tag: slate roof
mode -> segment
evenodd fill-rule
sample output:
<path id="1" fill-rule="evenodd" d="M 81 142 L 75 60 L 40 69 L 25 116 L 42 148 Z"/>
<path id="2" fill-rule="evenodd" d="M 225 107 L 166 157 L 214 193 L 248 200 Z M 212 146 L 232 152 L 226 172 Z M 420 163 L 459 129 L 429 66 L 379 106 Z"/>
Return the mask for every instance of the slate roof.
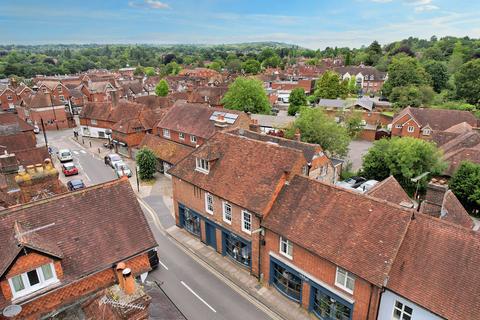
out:
<path id="1" fill-rule="evenodd" d="M 331 108 L 342 108 L 346 107 L 346 100 L 338 99 L 320 99 L 318 106 L 322 107 Z"/>
<path id="2" fill-rule="evenodd" d="M 300 173 L 306 161 L 301 151 L 288 148 L 223 132 L 218 132 L 192 153 L 168 171 L 171 175 L 195 185 L 209 192 L 258 214 L 265 214 L 269 206 L 278 184 L 283 178 L 287 178 L 288 174 Z M 197 158 L 211 160 L 210 172 L 205 174 L 195 170 Z"/>
<path id="3" fill-rule="evenodd" d="M 147 134 L 141 141 L 139 148 L 146 147 L 152 150 L 157 158 L 167 162 L 174 165 L 191 153 L 195 148 L 187 146 L 183 144 L 178 143 L 168 139 L 165 139 L 156 135 L 151 134 Z"/>
<path id="4" fill-rule="evenodd" d="M 450 223 L 424 215 L 417 215 L 415 219 L 411 221 L 410 225 L 391 270 L 387 288 L 444 318 L 452 320 L 460 320 L 477 318 L 480 302 L 478 291 L 480 287 L 480 274 L 477 269 L 480 262 L 480 238 L 478 233 Z"/>
<path id="5" fill-rule="evenodd" d="M 225 112 L 238 115 L 238 117 L 232 127 L 239 125 L 240 118 L 247 118 L 248 116 L 242 112 L 234 110 L 227 110 L 220 108 L 212 108 L 202 104 L 192 104 L 180 100 L 175 103 L 166 114 L 161 121 L 157 124 L 157 128 L 163 128 L 175 131 L 189 134 L 206 139 L 210 138 L 214 134 L 220 129 L 215 126 L 215 122 L 209 119 L 215 111 Z"/>
<path id="6" fill-rule="evenodd" d="M 282 189 L 269 214 L 263 222 L 264 227 L 290 240 L 295 244 L 347 270 L 381 288 L 386 280 L 411 219 L 412 212 L 393 204 L 304 177 L 296 175 L 289 184 Z"/>
<path id="7" fill-rule="evenodd" d="M 413 203 L 409 196 L 398 182 L 393 176 L 389 176 L 389 177 L 378 183 L 371 189 L 365 193 L 371 196 L 380 199 L 399 205 L 411 205 L 413 208 Z"/>
<path id="8" fill-rule="evenodd" d="M 63 270 L 62 286 L 67 286 L 72 282 L 92 274 L 111 267 L 116 263 L 147 251 L 157 245 L 148 224 L 127 178 L 114 181 L 59 195 L 46 199 L 18 206 L 0 211 L 0 275 L 13 262 L 18 243 L 15 237 L 15 225 L 22 225 L 24 230 L 36 230 L 34 236 L 28 237 L 22 245 L 51 255 L 60 256 Z"/>

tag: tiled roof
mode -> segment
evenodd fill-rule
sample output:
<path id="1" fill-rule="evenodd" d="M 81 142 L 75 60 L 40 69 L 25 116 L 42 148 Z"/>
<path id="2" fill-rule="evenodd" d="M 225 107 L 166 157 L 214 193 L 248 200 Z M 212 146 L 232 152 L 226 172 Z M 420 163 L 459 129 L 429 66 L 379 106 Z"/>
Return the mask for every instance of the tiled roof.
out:
<path id="1" fill-rule="evenodd" d="M 19 118 L 17 114 L 11 113 L 0 113 L 0 135 L 28 131 L 33 131 L 34 127 L 23 120 Z"/>
<path id="2" fill-rule="evenodd" d="M 453 139 L 440 146 L 441 149 L 444 153 L 447 158 L 448 154 L 455 151 L 465 148 L 471 148 L 480 145 L 480 132 L 474 131 L 470 131 L 465 133 L 461 134 Z"/>
<path id="3" fill-rule="evenodd" d="M 233 110 L 227 110 L 219 108 L 212 108 L 202 104 L 193 104 L 182 101 L 177 101 L 158 124 L 157 127 L 185 133 L 207 139 L 220 129 L 215 126 L 215 122 L 209 119 L 215 111 L 227 112 L 229 113 L 238 115 L 238 117 L 232 126 L 237 126 L 241 118 L 249 118 L 245 113 Z"/>
<path id="4" fill-rule="evenodd" d="M 477 125 L 477 119 L 471 112 L 467 111 L 441 109 L 421 108 L 417 108 L 407 107 L 395 117 L 394 121 L 405 114 L 406 112 L 410 112 L 419 124 L 423 127 L 428 125 L 434 130 L 439 130 L 441 131 L 446 130 L 457 124 L 464 122 L 474 127 L 478 126 Z"/>
<path id="5" fill-rule="evenodd" d="M 424 215 L 417 215 L 415 219 L 411 221 L 409 228 L 392 267 L 387 285 L 387 288 L 440 316 L 446 319 L 455 320 L 476 319 L 480 305 L 478 291 L 480 287 L 480 274 L 477 269 L 480 262 L 480 237 L 476 232 Z"/>
<path id="6" fill-rule="evenodd" d="M 0 135 L 0 145 L 5 146 L 7 151 L 11 153 L 21 150 L 32 149 L 36 147 L 36 141 L 34 136 L 29 132 L 20 132 L 15 134 L 9 135 Z M 2 147 L 3 151 L 6 149 Z"/>
<path id="7" fill-rule="evenodd" d="M 44 163 L 44 159 L 50 158 L 50 155 L 46 146 L 42 146 L 40 147 L 35 147 L 30 149 L 18 150 L 14 152 L 16 158 L 19 164 L 24 166 L 31 165 L 40 164 Z"/>
<path id="8" fill-rule="evenodd" d="M 26 107 L 29 108 L 38 108 L 51 107 L 62 106 L 65 104 L 64 103 L 54 96 L 50 94 L 45 94 L 42 92 L 38 92 L 35 94 L 33 94 L 28 97 L 27 97 L 20 102 L 21 105 Z"/>
<path id="9" fill-rule="evenodd" d="M 300 173 L 302 168 L 306 163 L 303 153 L 296 150 L 227 133 L 219 132 L 171 169 L 169 173 L 176 177 L 193 184 L 220 197 L 258 214 L 265 214 L 277 186 L 282 179 L 287 178 L 289 173 Z M 210 172 L 205 174 L 195 170 L 196 157 L 211 160 Z"/>
<path id="10" fill-rule="evenodd" d="M 444 155 L 444 160 L 448 162 L 448 166 L 444 173 L 447 175 L 452 176 L 458 168 L 463 161 L 469 161 L 475 163 L 480 164 L 480 144 L 472 148 L 463 148 L 450 153 Z"/>
<path id="11" fill-rule="evenodd" d="M 0 272 L 2 274 L 12 261 L 17 245 L 14 234 L 14 224 L 21 224 L 25 230 L 35 230 L 35 239 L 28 239 L 29 246 L 35 244 L 36 249 L 40 251 L 47 251 L 54 255 L 61 255 L 61 262 L 64 275 L 61 285 L 66 286 L 71 282 L 91 274 L 111 267 L 116 263 L 144 252 L 156 246 L 155 240 L 128 180 L 123 178 L 74 192 L 67 193 L 31 203 L 0 211 Z"/>
<path id="12" fill-rule="evenodd" d="M 190 93 L 188 98 L 188 102 L 193 103 L 207 103 L 214 106 L 222 105 L 221 101 L 223 97 L 228 90 L 228 87 L 214 87 L 208 86 L 206 87 L 200 87 L 196 88 Z"/>
<path id="13" fill-rule="evenodd" d="M 135 102 L 146 106 L 149 108 L 166 108 L 171 107 L 174 103 L 174 101 L 167 96 L 168 97 L 161 97 L 153 95 L 149 95 L 145 96 L 135 97 Z"/>
<path id="14" fill-rule="evenodd" d="M 279 129 L 284 129 L 294 122 L 296 118 L 293 116 L 270 115 L 256 114 L 252 114 L 251 117 L 252 119 L 257 120 L 259 125 L 263 127 L 269 127 Z"/>
<path id="15" fill-rule="evenodd" d="M 152 150 L 157 158 L 167 162 L 171 164 L 175 164 L 183 159 L 193 151 L 196 150 L 192 147 L 190 147 L 152 134 L 146 134 L 139 146 L 139 148 L 146 147 Z"/>
<path id="16" fill-rule="evenodd" d="M 398 182 L 393 176 L 389 176 L 389 177 L 382 181 L 376 184 L 373 188 L 366 192 L 366 194 L 379 199 L 385 200 L 398 205 L 405 205 L 410 204 L 413 208 L 413 203 L 409 196 Z"/>
<path id="17" fill-rule="evenodd" d="M 411 211 L 407 211 L 396 205 L 314 180 L 296 175 L 288 185 L 283 188 L 263 224 L 268 229 L 289 239 L 294 243 L 331 262 L 380 287 L 384 284 L 407 229 L 412 215 Z"/>
<path id="18" fill-rule="evenodd" d="M 342 75 L 346 74 L 347 72 L 352 76 L 356 75 L 360 73 L 364 76 L 369 75 L 367 76 L 374 75 L 374 79 L 377 81 L 381 80 L 386 76 L 386 72 L 382 72 L 375 68 L 376 67 L 366 66 L 345 66 L 343 67 L 336 67 L 335 66 L 334 71 Z"/>

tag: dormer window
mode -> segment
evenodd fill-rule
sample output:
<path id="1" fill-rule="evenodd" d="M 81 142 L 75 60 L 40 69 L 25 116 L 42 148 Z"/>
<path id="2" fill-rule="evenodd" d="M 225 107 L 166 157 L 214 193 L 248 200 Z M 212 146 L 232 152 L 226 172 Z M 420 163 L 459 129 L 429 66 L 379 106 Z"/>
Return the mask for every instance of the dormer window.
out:
<path id="1" fill-rule="evenodd" d="M 199 158 L 196 158 L 196 170 L 205 173 L 209 174 L 209 163 L 207 160 Z"/>
<path id="2" fill-rule="evenodd" d="M 423 129 L 423 135 L 426 135 L 427 136 L 431 134 L 431 130 L 427 128 Z"/>
<path id="3" fill-rule="evenodd" d="M 53 264 L 54 263 L 49 263 L 32 270 L 13 277 L 8 280 L 14 298 L 18 298 L 26 295 L 43 288 L 58 281 Z"/>
<path id="4" fill-rule="evenodd" d="M 197 143 L 197 139 L 196 136 L 192 135 L 191 134 L 190 139 L 191 143 L 195 143 L 196 144 Z"/>
<path id="5" fill-rule="evenodd" d="M 163 129 L 163 136 L 166 138 L 170 138 L 170 130 L 166 129 Z"/>

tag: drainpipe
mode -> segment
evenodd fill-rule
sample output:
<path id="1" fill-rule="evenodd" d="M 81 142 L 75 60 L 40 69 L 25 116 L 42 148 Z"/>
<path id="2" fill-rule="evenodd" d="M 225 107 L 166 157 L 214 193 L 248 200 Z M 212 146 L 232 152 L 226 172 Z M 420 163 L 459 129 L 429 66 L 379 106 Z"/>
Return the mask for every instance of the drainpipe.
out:
<path id="1" fill-rule="evenodd" d="M 261 248 L 262 236 L 262 232 L 261 230 L 259 234 L 258 247 L 258 255 L 259 253 L 258 262 L 258 278 L 260 281 L 261 277 Z M 262 219 L 260 216 L 259 220 L 260 224 L 260 229 L 262 224 Z"/>

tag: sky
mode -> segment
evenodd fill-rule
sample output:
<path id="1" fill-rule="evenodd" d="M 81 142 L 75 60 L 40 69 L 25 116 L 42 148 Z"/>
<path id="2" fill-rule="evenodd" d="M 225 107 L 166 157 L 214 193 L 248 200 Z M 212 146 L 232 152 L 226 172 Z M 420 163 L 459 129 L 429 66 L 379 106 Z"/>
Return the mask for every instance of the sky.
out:
<path id="1" fill-rule="evenodd" d="M 428 39 L 432 36 L 467 36 L 480 39 L 480 1 L 476 0 L 295 0 L 86 0 L 0 0 L 0 44 L 28 44 L 87 43 L 112 44 L 123 43 L 176 44 L 180 43 L 197 44 L 216 44 L 263 41 L 278 41 L 314 49 L 337 46 L 360 47 L 376 40 L 383 44 L 406 38 L 410 36 Z"/>

